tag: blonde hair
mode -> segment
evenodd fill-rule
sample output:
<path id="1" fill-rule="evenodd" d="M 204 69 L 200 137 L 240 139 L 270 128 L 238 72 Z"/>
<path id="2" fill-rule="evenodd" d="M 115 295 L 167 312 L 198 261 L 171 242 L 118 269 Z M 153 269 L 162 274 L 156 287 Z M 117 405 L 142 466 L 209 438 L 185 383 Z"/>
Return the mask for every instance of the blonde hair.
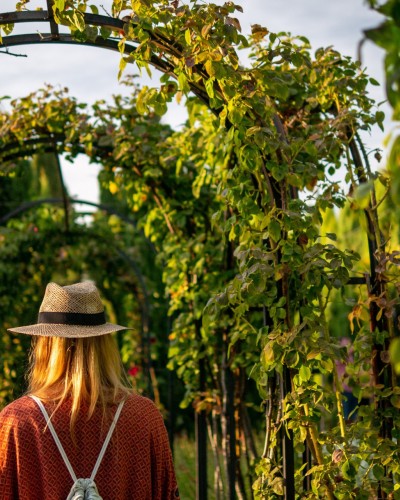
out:
<path id="1" fill-rule="evenodd" d="M 71 399 L 71 411 L 70 426 L 72 434 L 82 404 L 86 403 L 89 407 L 87 418 L 90 418 L 98 405 L 102 407 L 104 417 L 108 405 L 116 402 L 132 392 L 125 374 L 116 342 L 111 334 L 85 338 L 69 338 L 37 336 L 33 342 L 30 358 L 30 368 L 28 374 L 28 394 L 32 394 L 45 401 L 52 401 L 57 403 L 53 415 L 66 399 Z"/>

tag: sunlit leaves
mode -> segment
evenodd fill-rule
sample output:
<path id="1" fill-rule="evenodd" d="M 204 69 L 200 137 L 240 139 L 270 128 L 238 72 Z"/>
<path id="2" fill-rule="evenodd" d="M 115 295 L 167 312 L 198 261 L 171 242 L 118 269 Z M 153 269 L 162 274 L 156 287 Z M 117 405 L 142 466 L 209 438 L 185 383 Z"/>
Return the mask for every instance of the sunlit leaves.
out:
<path id="1" fill-rule="evenodd" d="M 396 373 L 400 374 L 400 339 L 398 338 L 397 338 L 392 340 L 390 347 L 390 351 L 391 361 L 392 362 L 395 369 Z"/>
<path id="2" fill-rule="evenodd" d="M 288 369 L 291 385 L 284 399 L 277 398 L 270 457 L 274 455 L 279 433 L 291 429 L 300 452 L 312 429 L 320 427 L 312 446 L 319 462 L 310 472 L 312 491 L 307 494 L 325 497 L 330 484 L 338 498 L 348 498 L 364 482 L 371 495 L 383 472 L 377 465 L 394 443 L 380 438 L 377 414 L 368 405 L 358 410 L 362 419 L 350 428 L 348 440 L 337 424 L 341 397 L 330 377 L 339 362 L 346 362 L 346 375 L 356 397 L 392 398 L 390 412 L 399 405 L 395 388 L 370 387 L 372 341 L 380 346 L 388 340 L 385 329 L 370 331 L 366 306 L 377 305 L 376 320 L 389 316 L 397 303 L 396 276 L 393 272 L 393 299 L 357 291 L 363 298 L 345 296 L 349 279 L 366 266 L 353 247 L 362 239 L 351 234 L 349 250 L 340 245 L 340 228 L 321 228 L 329 210 L 343 209 L 346 200 L 351 200 L 351 210 L 374 210 L 378 182 L 368 171 L 365 180 L 350 153 L 357 130 L 382 125 L 384 117 L 368 96 L 368 85 L 377 83 L 366 76 L 359 64 L 330 47 L 311 52 L 307 38 L 271 33 L 261 25 L 253 25 L 250 37 L 243 36 L 235 3 L 214 4 L 135 0 L 128 2 L 117 0 L 113 4 L 113 16 L 127 9 L 123 30 L 116 35 L 121 56 L 119 79 L 131 62 L 140 70 L 155 66 L 164 73 L 159 83 L 133 91 L 131 98 L 116 98 L 115 107 L 97 103 L 90 113 L 62 94 L 53 100 L 49 94 L 16 102 L 14 115 L 3 115 L 0 125 L 2 145 L 40 135 L 65 134 L 59 141 L 73 159 L 81 149 L 104 166 L 100 175 L 102 186 L 137 216 L 138 224 L 157 251 L 171 316 L 170 363 L 187 385 L 184 407 L 193 401 L 198 409 L 220 404 L 221 346 L 229 342 L 231 365 L 256 381 L 261 403 L 271 397 L 267 389 L 272 379 Z M 281 465 L 262 459 L 256 466 L 259 477 L 254 487 L 261 499 L 282 494 Z M 76 39 L 92 38 L 77 2 L 63 6 L 59 0 L 55 6 L 58 21 L 69 25 Z M 176 132 L 159 121 L 173 99 L 187 106 L 188 122 Z M 210 402 L 199 389 L 198 371 L 199 359 L 210 361 L 206 389 L 214 394 Z M 387 265 L 397 266 L 395 255 L 385 260 L 375 253 L 380 281 L 388 280 Z M 352 335 L 354 350 L 351 361 L 335 336 Z M 247 68 L 239 62 L 239 48 L 250 47 L 250 63 Z M 367 236 L 380 239 L 378 223 L 372 217 Z M 391 171 L 397 167 L 399 146 L 390 160 Z M 374 475 L 359 472 L 365 459 Z M 347 310 L 338 320 L 333 311 L 336 306 Z M 392 343 L 392 358 L 397 367 L 396 342 Z M 104 27 L 100 32 L 104 39 L 113 33 Z M 395 434 L 400 423 L 392 413 Z M 136 49 L 126 56 L 128 44 Z M 295 480 L 302 483 L 301 470 Z"/>
<path id="3" fill-rule="evenodd" d="M 55 9 L 58 9 L 59 11 L 63 11 L 65 7 L 65 1 L 67 0 L 54 0 L 54 2 L 53 4 Z"/>

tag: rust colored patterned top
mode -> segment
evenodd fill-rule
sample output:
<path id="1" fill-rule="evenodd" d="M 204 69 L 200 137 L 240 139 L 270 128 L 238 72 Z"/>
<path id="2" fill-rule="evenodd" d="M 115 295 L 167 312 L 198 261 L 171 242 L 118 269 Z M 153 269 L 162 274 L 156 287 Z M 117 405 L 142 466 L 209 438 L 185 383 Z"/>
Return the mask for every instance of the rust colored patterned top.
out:
<path id="1" fill-rule="evenodd" d="M 136 395 L 132 395 L 127 398 L 95 479 L 100 494 L 104 500 L 177 500 L 179 496 L 167 434 L 161 414 L 149 399 Z M 0 413 L 0 500 L 63 500 L 67 498 L 73 482 L 48 428 L 44 430 L 46 422 L 38 406 L 31 398 L 24 396 L 4 408 Z M 83 408 L 76 424 L 76 448 L 70 435 L 69 412 L 69 403 L 65 402 L 52 418 L 53 425 L 78 478 L 89 478 L 118 405 L 113 406 L 108 419 L 103 420 L 102 409 L 96 410 L 89 421 L 85 417 L 88 408 Z M 46 402 L 46 409 L 51 416 L 52 406 Z"/>

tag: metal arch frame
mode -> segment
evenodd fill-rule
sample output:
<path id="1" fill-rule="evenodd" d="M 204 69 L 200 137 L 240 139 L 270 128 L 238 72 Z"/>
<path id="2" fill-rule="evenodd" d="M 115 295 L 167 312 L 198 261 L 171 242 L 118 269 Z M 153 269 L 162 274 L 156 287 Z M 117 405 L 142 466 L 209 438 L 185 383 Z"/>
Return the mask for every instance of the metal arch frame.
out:
<path id="1" fill-rule="evenodd" d="M 23 203 L 16 208 L 5 215 L 0 219 L 0 226 L 5 224 L 9 220 L 26 211 L 39 205 L 46 204 L 62 204 L 63 200 L 60 198 L 47 198 L 43 199 L 27 202 Z M 99 204 L 91 201 L 83 200 L 72 198 L 74 199 L 69 199 L 69 203 L 74 204 L 79 204 L 96 207 L 97 208 L 104 211 L 109 214 L 118 216 L 120 219 L 129 224 L 136 229 L 137 228 L 137 224 L 135 220 L 121 213 L 113 208 L 103 204 Z M 156 253 L 154 246 L 152 246 L 152 251 Z"/>
<path id="2" fill-rule="evenodd" d="M 51 11 L 52 4 L 51 0 L 47 0 L 48 10 L 36 11 L 29 11 L 0 13 L 0 25 L 27 23 L 29 22 L 50 23 L 51 33 L 32 33 L 17 35 L 10 35 L 3 37 L 0 46 L 6 49 L 13 46 L 35 44 L 73 44 L 103 48 L 119 52 L 120 50 L 118 46 L 119 40 L 114 38 L 103 39 L 100 35 L 93 40 L 81 41 L 75 40 L 72 35 L 60 33 Z M 97 26 L 106 28 L 116 31 L 123 30 L 125 22 L 119 19 L 103 15 L 87 13 L 83 13 L 85 25 Z M 155 67 L 163 72 L 173 72 L 173 67 L 159 57 L 152 56 L 149 62 Z M 127 56 L 136 51 L 136 46 L 129 43 L 125 43 L 124 52 Z"/>
<path id="3" fill-rule="evenodd" d="M 56 205 L 63 204 L 63 199 L 59 198 L 46 198 L 44 199 L 36 200 L 20 204 L 17 208 L 6 214 L 0 218 L 0 226 L 2 226 L 11 219 L 33 208 L 36 208 L 45 204 L 51 204 Z M 67 200 L 72 204 L 78 204 L 92 206 L 104 211 L 108 214 L 115 215 L 122 220 L 136 229 L 137 229 L 137 224 L 135 220 L 106 205 L 88 201 L 87 200 L 71 199 Z M 136 273 L 146 301 L 146 305 L 147 315 L 149 315 L 150 310 L 149 295 L 141 272 L 135 263 L 137 273 Z M 153 253 L 156 254 L 155 247 L 149 241 L 149 246 Z M 149 239 L 145 238 L 147 242 Z"/>
<path id="4" fill-rule="evenodd" d="M 41 137 L 32 137 L 34 138 L 24 140 L 22 144 L 18 141 L 11 142 L 1 147 L 0 152 L 0 156 L 5 152 L 11 151 L 15 149 L 21 149 L 21 147 L 24 147 L 24 155 L 28 156 L 31 153 L 29 152 L 25 154 L 26 146 L 30 146 L 34 148 L 35 146 L 40 144 L 45 143 L 54 151 L 54 145 L 49 144 L 49 136 L 45 136 Z M 62 141 L 65 139 L 65 134 L 58 133 L 51 136 L 52 143 Z M 3 160 L 8 162 L 8 156 Z M 16 157 L 14 156 L 9 159 L 13 159 Z M 15 153 L 10 153 L 11 156 Z M 22 155 L 18 152 L 19 156 Z"/>
<path id="5" fill-rule="evenodd" d="M 47 44 L 51 43 L 66 44 L 73 44 L 105 48 L 111 50 L 118 51 L 118 41 L 111 39 L 105 39 L 98 37 L 93 41 L 83 41 L 81 42 L 74 39 L 71 35 L 65 34 L 58 34 L 56 37 L 50 33 L 38 34 L 40 33 L 32 34 L 9 35 L 3 38 L 3 42 L 2 47 L 7 48 L 13 46 L 35 44 Z M 126 44 L 124 53 L 129 55 L 129 54 L 135 51 L 135 47 Z"/>
<path id="6" fill-rule="evenodd" d="M 105 39 L 98 35 L 94 40 L 80 41 L 75 40 L 70 34 L 66 34 L 60 33 L 58 25 L 55 21 L 52 12 L 53 0 L 46 0 L 47 6 L 47 10 L 37 11 L 29 11 L 0 13 L 0 25 L 25 23 L 29 22 L 50 23 L 50 33 L 42 33 L 44 34 L 33 33 L 18 35 L 12 35 L 4 36 L 0 45 L 0 49 L 5 48 L 7 52 L 9 47 L 21 45 L 58 43 L 61 44 L 74 44 L 84 46 L 89 46 L 108 49 L 121 53 L 119 46 L 119 40 L 116 38 L 109 38 Z M 123 31 L 125 23 L 124 20 L 103 15 L 88 13 L 82 13 L 84 19 L 85 25 L 102 27 L 116 31 Z M 150 64 L 160 71 L 171 76 L 176 79 L 177 77 L 174 72 L 174 65 L 161 57 L 152 54 L 148 62 Z M 210 107 L 209 97 L 207 93 L 189 82 L 189 86 L 192 92 L 202 101 L 215 113 Z M 147 30 L 150 36 L 156 44 L 164 43 L 171 49 L 172 45 L 169 39 L 162 34 Z M 123 51 L 125 55 L 129 55 L 135 52 L 140 42 L 139 40 L 130 40 L 125 42 Z"/>
<path id="7" fill-rule="evenodd" d="M 65 135 L 61 134 L 48 135 L 48 136 L 35 137 L 25 140 L 21 143 L 16 141 L 8 144 L 0 148 L 0 161 L 6 163 L 14 160 L 28 157 L 42 153 L 70 153 L 64 149 L 66 145 L 71 144 L 76 148 L 78 154 L 84 154 L 88 156 L 83 147 L 77 143 L 72 143 L 64 144 Z M 112 149 L 106 146 L 93 145 L 93 151 L 94 153 L 91 158 L 101 161 L 104 155 L 106 155 L 112 151 Z"/>

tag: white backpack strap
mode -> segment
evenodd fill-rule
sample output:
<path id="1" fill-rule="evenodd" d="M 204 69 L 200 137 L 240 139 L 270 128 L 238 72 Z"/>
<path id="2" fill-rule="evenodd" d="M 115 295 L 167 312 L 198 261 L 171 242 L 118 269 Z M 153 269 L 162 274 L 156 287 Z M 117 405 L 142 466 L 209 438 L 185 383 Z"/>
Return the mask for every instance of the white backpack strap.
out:
<path id="1" fill-rule="evenodd" d="M 116 412 L 112 423 L 109 429 L 108 433 L 104 442 L 101 450 L 94 467 L 90 478 L 93 482 L 95 477 L 104 455 L 109 443 L 118 420 L 124 404 L 126 400 L 122 400 L 119 405 Z"/>
<path id="2" fill-rule="evenodd" d="M 60 453 L 69 472 L 71 476 L 74 483 L 78 480 L 76 476 L 69 460 L 54 428 L 46 410 L 43 404 L 40 399 L 35 396 L 31 395 L 29 396 L 36 402 L 40 409 L 44 417 Z"/>
<path id="3" fill-rule="evenodd" d="M 40 399 L 35 396 L 31 395 L 30 396 L 38 405 L 44 417 L 56 444 L 74 483 L 78 481 L 70 462 L 60 441 L 58 437 L 46 410 Z M 114 418 L 100 452 L 89 480 L 93 481 L 100 465 L 118 420 L 124 404 L 126 400 L 122 400 L 119 405 L 115 414 Z"/>

